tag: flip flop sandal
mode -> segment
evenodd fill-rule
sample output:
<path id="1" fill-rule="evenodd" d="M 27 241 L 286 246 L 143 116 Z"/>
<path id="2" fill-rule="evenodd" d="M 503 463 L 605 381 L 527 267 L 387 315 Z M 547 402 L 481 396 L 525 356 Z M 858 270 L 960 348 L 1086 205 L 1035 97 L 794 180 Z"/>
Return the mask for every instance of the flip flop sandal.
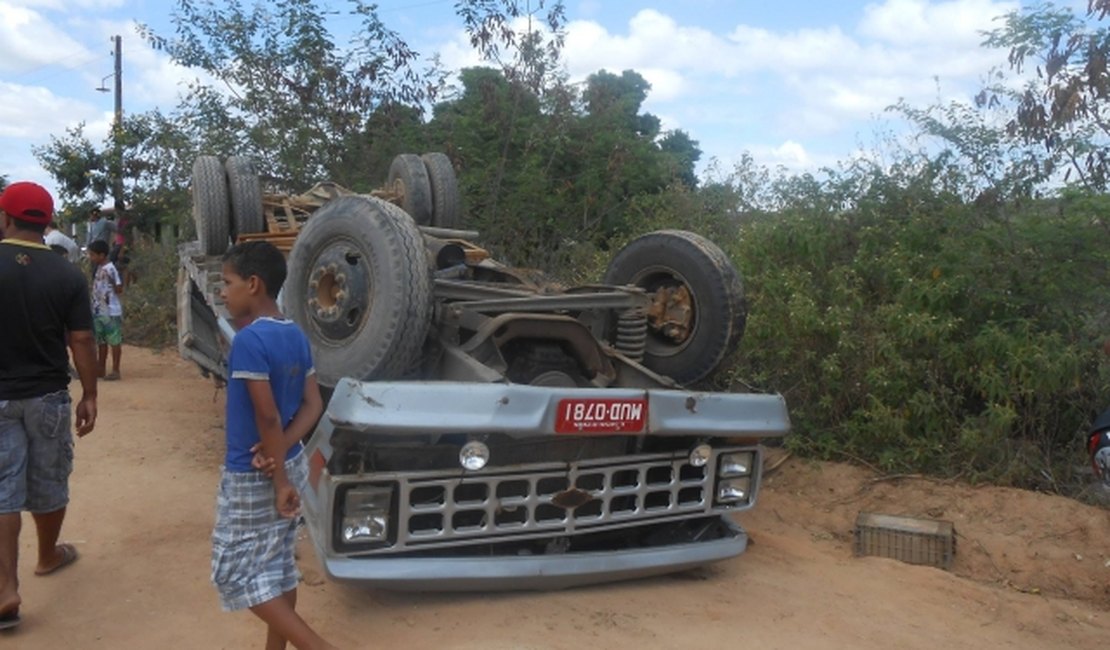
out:
<path id="1" fill-rule="evenodd" d="M 18 612 L 18 607 L 0 616 L 0 631 L 9 630 L 13 629 L 21 624 L 21 618 Z"/>
<path id="2" fill-rule="evenodd" d="M 78 558 L 78 553 L 76 547 L 68 543 L 64 543 L 58 546 L 62 550 L 63 558 L 59 564 L 45 571 L 35 571 L 35 576 L 44 576 L 52 574 L 75 562 Z"/>

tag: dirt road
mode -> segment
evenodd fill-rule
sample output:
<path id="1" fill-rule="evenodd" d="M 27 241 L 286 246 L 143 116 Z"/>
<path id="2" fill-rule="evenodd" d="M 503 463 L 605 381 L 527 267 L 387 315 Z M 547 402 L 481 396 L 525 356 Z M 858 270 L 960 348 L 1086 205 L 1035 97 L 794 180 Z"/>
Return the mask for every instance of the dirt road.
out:
<path id="1" fill-rule="evenodd" d="M 311 551 L 302 553 L 301 611 L 319 630 L 345 648 L 621 649 L 632 648 L 944 648 L 1104 648 L 1110 635 L 1110 513 L 1057 498 L 1011 490 L 977 489 L 925 480 L 877 481 L 854 467 L 789 460 L 770 479 L 755 510 L 740 518 L 755 542 L 745 555 L 712 567 L 670 577 L 554 593 L 439 595 L 401 594 L 352 588 L 322 581 Z M 260 647 L 264 631 L 250 614 L 222 614 L 208 579 L 209 535 L 220 454 L 223 395 L 174 354 L 125 348 L 123 382 L 102 384 L 98 429 L 77 445 L 70 514 L 62 536 L 79 547 L 81 560 L 56 575 L 38 579 L 31 574 L 33 528 L 27 519 L 21 546 L 25 561 L 21 568 L 24 623 L 15 633 L 0 634 L 3 650 L 111 648 L 115 649 Z M 960 532 L 957 563 L 951 572 L 850 555 L 850 530 L 859 510 L 949 518 Z"/>

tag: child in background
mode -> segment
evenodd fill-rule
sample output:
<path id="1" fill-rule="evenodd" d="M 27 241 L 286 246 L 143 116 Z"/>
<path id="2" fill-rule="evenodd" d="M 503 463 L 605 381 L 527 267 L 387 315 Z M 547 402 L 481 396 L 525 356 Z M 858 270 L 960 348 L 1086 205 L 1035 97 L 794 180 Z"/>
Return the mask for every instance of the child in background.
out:
<path id="1" fill-rule="evenodd" d="M 258 241 L 234 245 L 224 256 L 222 297 L 231 316 L 250 323 L 237 332 L 229 354 L 226 417 L 226 453 L 218 496 L 212 555 L 212 577 L 225 612 L 248 608 L 268 625 L 266 650 L 285 648 L 288 641 L 299 649 L 332 648 L 295 611 L 298 574 L 294 556 L 299 496 L 307 487 L 307 463 L 300 440 L 314 427 L 323 409 L 307 338 L 294 322 L 284 319 L 275 300 L 287 274 L 284 256 L 270 242 Z"/>
<path id="2" fill-rule="evenodd" d="M 108 243 L 96 239 L 88 247 L 89 258 L 94 266 L 93 299 L 94 333 L 98 347 L 99 369 L 100 376 L 107 381 L 119 380 L 122 339 L 122 305 L 118 296 L 123 293 L 123 284 L 117 269 L 108 259 Z M 109 346 L 111 348 L 112 364 L 112 373 L 107 373 L 107 359 Z"/>

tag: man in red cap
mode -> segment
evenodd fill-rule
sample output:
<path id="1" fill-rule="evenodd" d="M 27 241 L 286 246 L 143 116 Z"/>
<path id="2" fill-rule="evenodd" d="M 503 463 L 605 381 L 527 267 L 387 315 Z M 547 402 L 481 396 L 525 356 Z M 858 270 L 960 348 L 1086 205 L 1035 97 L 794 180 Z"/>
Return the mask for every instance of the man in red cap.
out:
<path id="1" fill-rule="evenodd" d="M 35 183 L 19 182 L 9 185 L 0 196 L 0 221 L 5 237 L 0 243 L 0 304 L 5 312 L 0 321 L 0 630 L 12 628 L 20 623 L 17 564 L 17 555 L 22 511 L 31 511 L 39 541 L 36 575 L 48 575 L 72 563 L 78 555 L 72 544 L 57 544 L 68 501 L 68 478 L 72 468 L 73 440 L 71 429 L 68 362 L 64 335 L 69 331 L 69 344 L 84 392 L 76 407 L 76 434 L 81 437 L 93 430 L 97 411 L 97 364 L 88 287 L 80 271 L 43 243 L 43 231 L 53 216 L 53 201 L 48 191 Z"/>

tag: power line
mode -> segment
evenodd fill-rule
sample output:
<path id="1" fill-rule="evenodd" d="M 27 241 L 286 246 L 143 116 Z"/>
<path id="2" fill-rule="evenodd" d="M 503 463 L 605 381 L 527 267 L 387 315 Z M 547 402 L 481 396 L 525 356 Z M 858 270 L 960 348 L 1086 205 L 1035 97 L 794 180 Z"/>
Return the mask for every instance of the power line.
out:
<path id="1" fill-rule="evenodd" d="M 50 67 L 57 65 L 61 65 L 78 57 L 87 56 L 87 52 L 78 52 L 49 61 L 43 63 L 29 70 L 14 74 L 13 77 L 17 78 L 29 76 Z M 85 66 L 95 60 L 109 56 L 110 53 L 102 55 L 98 55 L 79 65 L 71 69 L 77 69 Z M 90 51 L 95 50 L 94 46 L 87 43 L 78 43 Z"/>
<path id="2" fill-rule="evenodd" d="M 46 81 L 68 72 L 73 72 L 81 70 L 95 64 L 102 63 L 105 57 L 99 55 L 73 66 L 69 66 L 32 79 L 26 79 L 27 76 L 55 64 L 45 64 L 32 71 L 25 72 L 15 76 L 17 80 L 26 85 L 40 85 Z M 18 79 L 21 77 L 25 79 Z"/>

